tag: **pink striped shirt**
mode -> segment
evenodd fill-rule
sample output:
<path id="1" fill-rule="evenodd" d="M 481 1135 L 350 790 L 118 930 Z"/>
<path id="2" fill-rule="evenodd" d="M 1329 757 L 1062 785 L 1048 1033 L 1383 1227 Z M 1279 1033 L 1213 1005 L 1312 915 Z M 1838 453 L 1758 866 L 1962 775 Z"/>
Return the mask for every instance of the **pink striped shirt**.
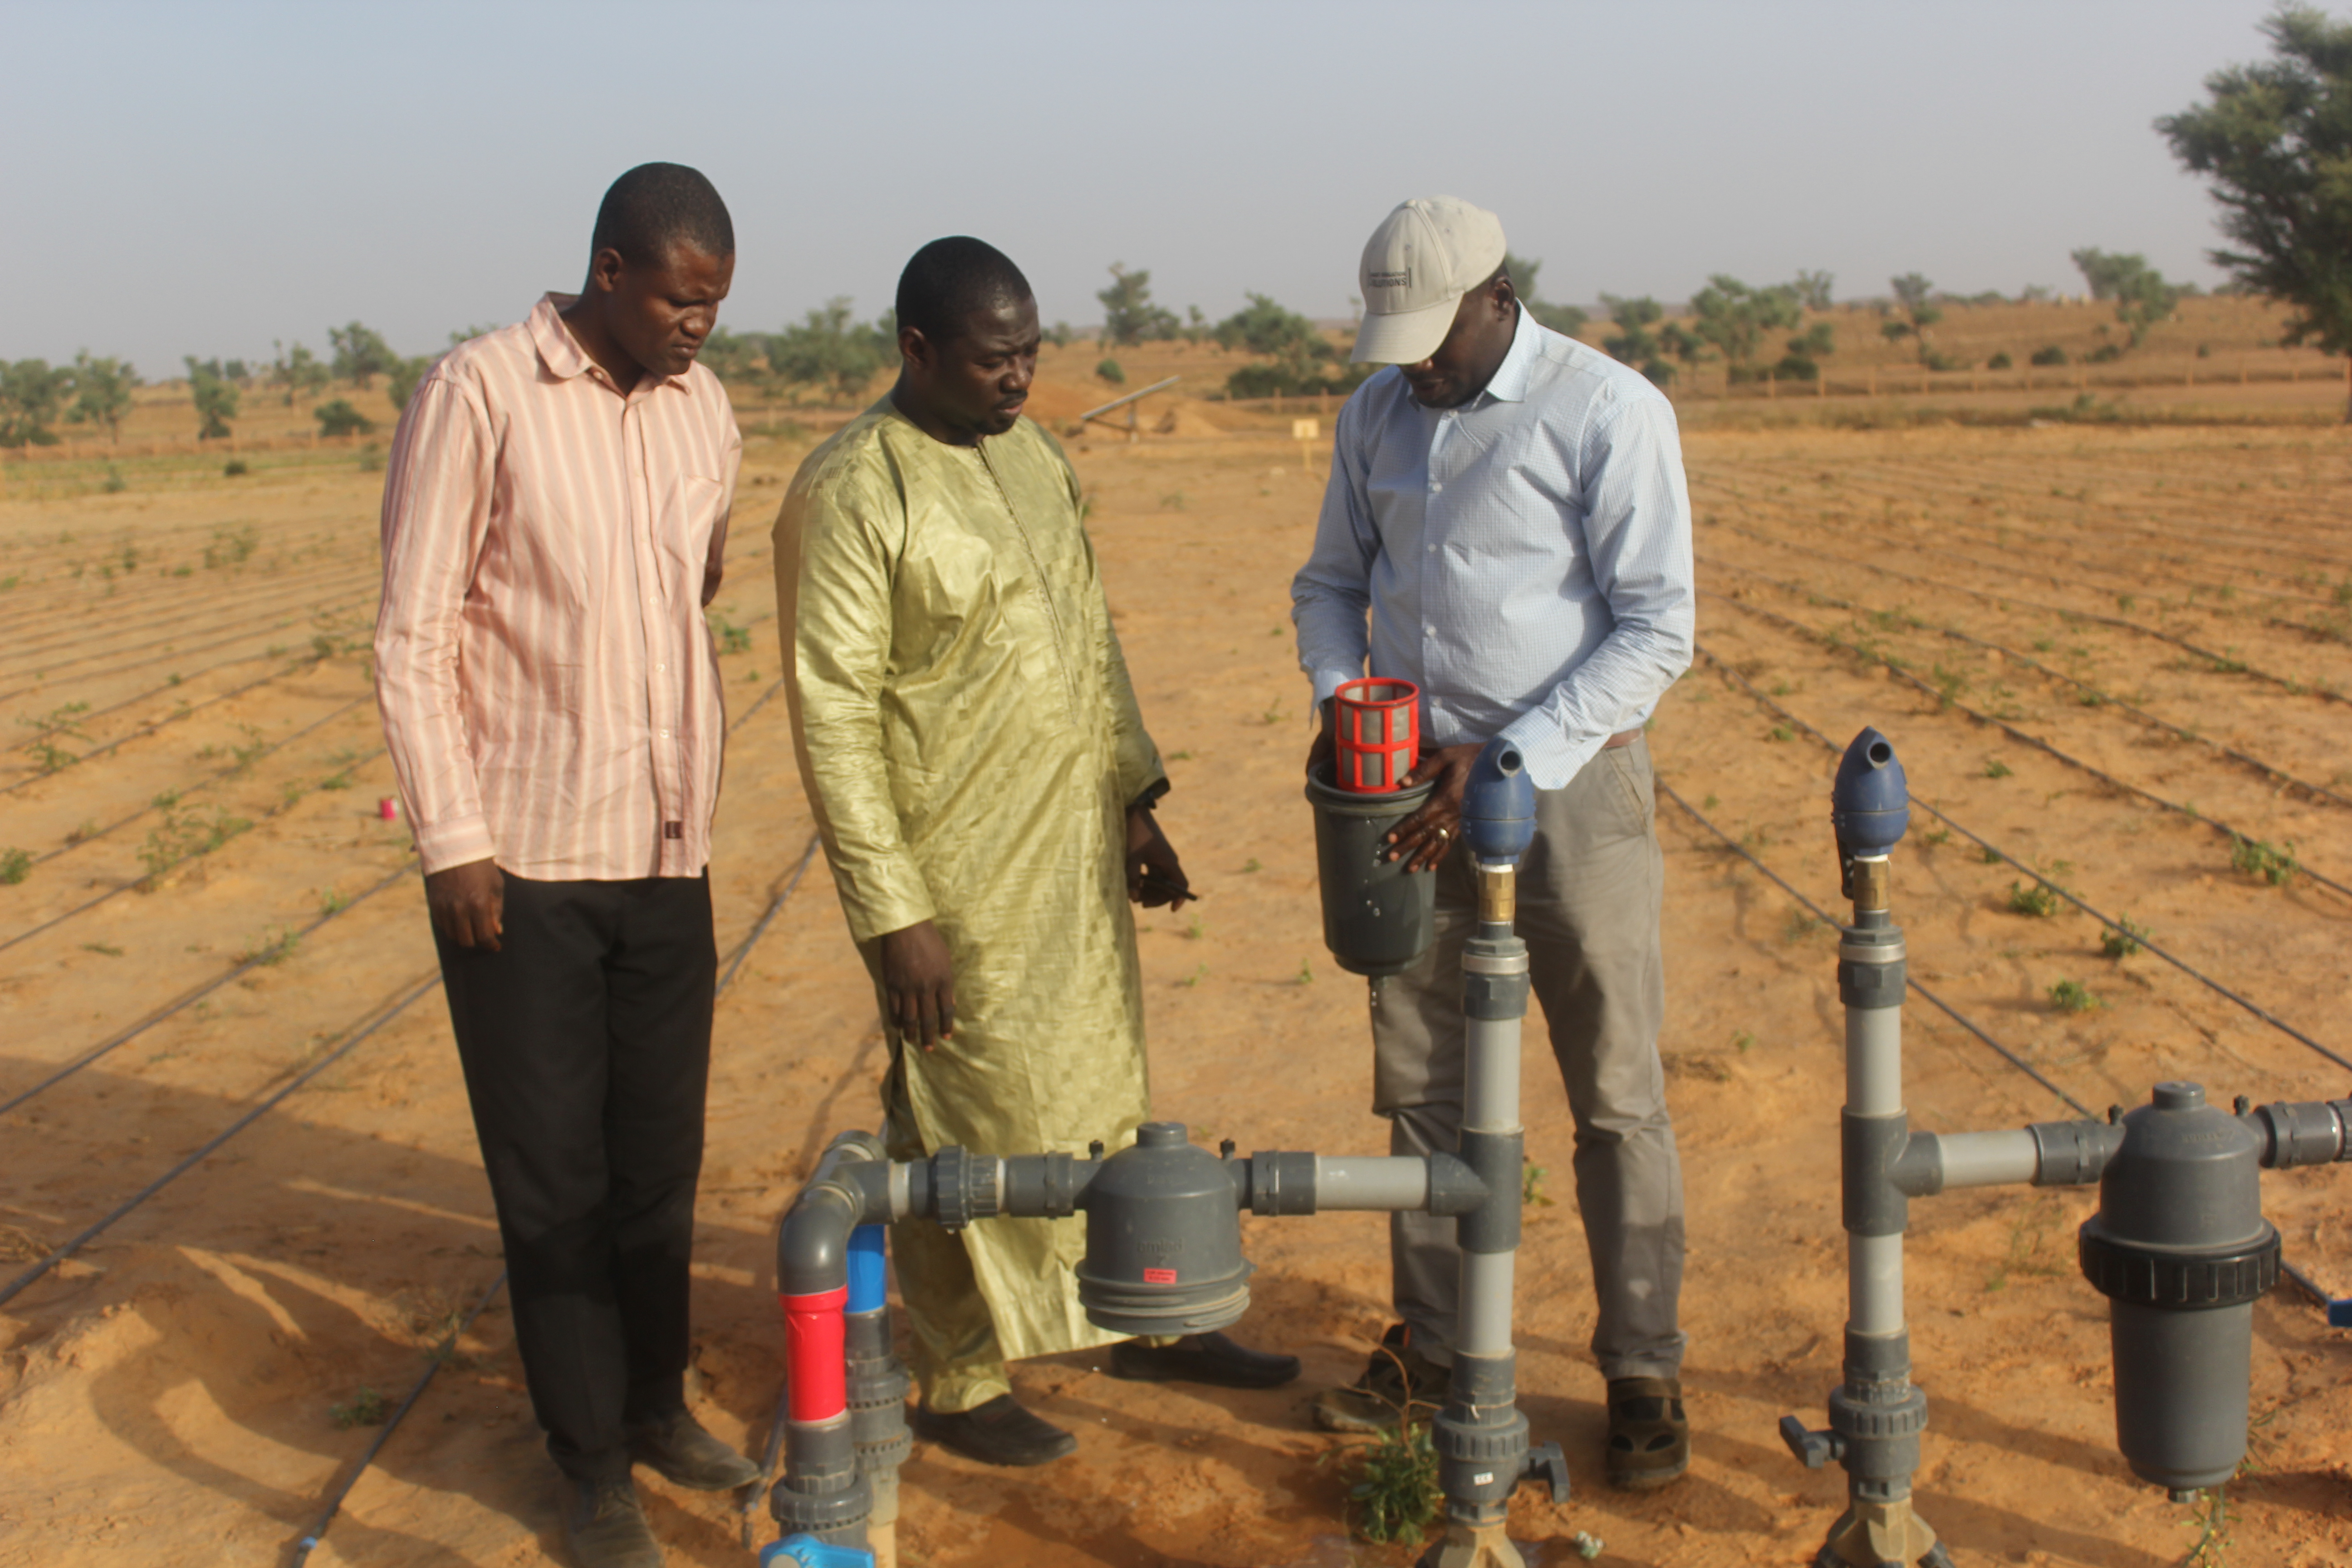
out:
<path id="1" fill-rule="evenodd" d="M 392 446 L 383 510 L 383 593 L 374 639 L 379 704 L 402 797 L 427 873 L 487 858 L 521 878 L 558 880 L 698 876 L 709 862 L 710 819 L 719 784 L 724 719 L 716 651 L 702 610 L 718 587 L 741 444 L 730 403 L 714 374 L 698 364 L 674 379 L 645 375 L 625 397 L 580 347 L 557 314 L 573 297 L 548 294 L 525 321 L 467 342 L 439 361 L 411 397 Z"/>

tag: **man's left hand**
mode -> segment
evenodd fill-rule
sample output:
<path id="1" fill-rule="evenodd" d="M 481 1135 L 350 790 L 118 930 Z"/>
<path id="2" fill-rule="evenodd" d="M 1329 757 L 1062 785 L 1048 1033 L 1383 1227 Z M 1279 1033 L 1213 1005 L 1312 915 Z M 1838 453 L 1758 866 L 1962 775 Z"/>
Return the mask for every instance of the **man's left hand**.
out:
<path id="1" fill-rule="evenodd" d="M 1127 811 L 1127 844 L 1124 862 L 1129 899 L 1148 908 L 1181 909 L 1185 901 L 1193 898 L 1177 854 L 1161 831 L 1153 811 L 1133 806 Z"/>
<path id="2" fill-rule="evenodd" d="M 1434 780 L 1436 786 L 1420 809 L 1403 820 L 1387 835 L 1387 860 L 1405 859 L 1409 871 L 1425 871 L 1436 866 L 1460 837 L 1463 802 L 1468 780 L 1485 742 L 1473 742 L 1425 752 L 1404 782 L 1407 788 Z"/>

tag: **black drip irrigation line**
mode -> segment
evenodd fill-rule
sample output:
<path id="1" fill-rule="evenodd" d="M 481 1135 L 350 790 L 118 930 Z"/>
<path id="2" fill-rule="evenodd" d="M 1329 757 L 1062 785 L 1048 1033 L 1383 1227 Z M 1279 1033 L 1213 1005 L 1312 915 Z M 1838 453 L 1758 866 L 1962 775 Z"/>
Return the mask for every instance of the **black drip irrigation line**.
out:
<path id="1" fill-rule="evenodd" d="M 1788 616 L 1711 590 L 1700 589 L 1701 594 L 1819 644 L 1853 653 L 1888 670 L 1893 676 L 1948 708 L 2096 779 L 2118 792 L 2136 796 L 2221 833 L 2235 846 L 2260 842 L 2229 824 L 2116 777 L 1995 716 L 1967 704 L 1912 673 L 1900 661 L 1857 647 Z M 2352 889 L 2297 861 L 2292 862 L 2294 872 L 2350 900 Z"/>
<path id="2" fill-rule="evenodd" d="M 164 650 L 100 670 L 83 670 L 71 677 L 77 680 L 92 680 L 155 665 L 168 660 L 288 630 L 308 620 L 315 626 L 320 616 L 333 616 L 369 607 L 377 596 L 373 591 L 362 597 L 337 603 L 323 609 L 313 608 L 279 612 L 283 617 L 257 629 L 250 626 L 207 641 L 182 647 L 178 637 L 191 634 L 184 631 L 104 652 L 136 652 L 157 647 Z M 33 668 L 29 683 L 0 693 L 0 701 L 42 689 L 62 671 L 105 656 L 103 651 Z M 192 635 L 200 635 L 209 627 L 197 627 Z"/>
<path id="3" fill-rule="evenodd" d="M 362 705 L 374 701 L 372 692 L 349 701 L 253 757 L 250 762 L 236 763 L 215 772 L 194 784 L 171 792 L 172 806 L 227 779 L 245 773 L 253 763 L 276 753 Z M 32 865 L 40 866 L 104 837 L 154 811 L 170 808 L 152 802 L 114 822 L 74 838 L 58 847 L 34 858 Z"/>
<path id="4" fill-rule="evenodd" d="M 2103 912 L 2042 872 L 2001 849 L 1935 805 L 1913 795 L 1911 802 L 1989 854 L 2027 876 L 2127 942 L 2144 949 L 2249 1014 L 2337 1066 L 2352 1071 L 2352 1058 L 2347 1058 L 2234 990 L 2208 976 L 2156 943 L 2146 934 Z M 1699 656 L 1741 687 L 1754 700 L 1835 753 L 1842 750 L 1826 735 L 1757 689 L 1743 676 L 1712 654 L 1700 649 Z"/>
<path id="5" fill-rule="evenodd" d="M 301 1568 L 318 1546 L 348 1496 L 398 1426 L 425 1393 L 438 1371 L 454 1354 L 460 1339 L 507 1283 L 509 1272 L 503 1268 L 466 1316 L 428 1356 L 426 1368 L 361 1455 L 350 1472 L 330 1495 L 308 1531 L 297 1542 L 289 1568 Z"/>
<path id="6" fill-rule="evenodd" d="M 1949 1018 L 2085 1120 L 2098 1120 L 2089 1109 L 1974 1023 L 1906 974 L 1906 985 Z M 1795 900 L 1815 919 L 1835 929 L 1843 929 L 1835 921 L 1746 848 L 1689 805 L 1663 777 L 1654 783 L 1677 806 Z M 2334 1321 L 2338 1301 L 2312 1276 L 2282 1256 L 2280 1268 Z"/>
<path id="7" fill-rule="evenodd" d="M 0 1305 L 5 1305 L 21 1291 L 208 1157 L 220 1147 L 350 1052 L 442 983 L 437 969 L 396 1002 L 383 1009 L 330 1054 L 317 1061 L 99 1221 L 58 1247 L 0 1289 Z"/>
<path id="8" fill-rule="evenodd" d="M 343 1501 L 427 1388 L 443 1362 L 477 1315 L 486 1309 L 509 1277 L 503 1270 L 472 1310 L 434 1353 L 429 1364 L 346 1477 L 331 1494 L 310 1530 L 296 1545 L 289 1568 L 300 1568 L 319 1544 Z M 793 892 L 811 862 L 819 840 L 813 834 L 808 846 L 762 916 L 737 949 L 729 966 L 714 987 L 714 1003 L 727 992 L 745 957 Z M 764 1475 L 771 1468 L 784 1429 L 779 1404 L 779 1416 L 770 1434 Z M 746 1507 L 744 1529 L 749 1547 L 750 1509 Z M 754 1500 L 765 1489 L 763 1484 L 750 1494 Z"/>
<path id="9" fill-rule="evenodd" d="M 2052 668 L 2031 656 L 1997 642 L 1980 638 L 1958 629 L 1926 620 L 1907 611 L 1884 610 L 1845 600 L 1752 569 L 1723 562 L 1712 562 L 1711 569 L 1730 572 L 1770 585 L 1790 596 L 1885 621 L 1902 623 L 1965 645 L 2000 654 L 2006 661 L 2024 666 L 2049 679 L 2072 686 L 2087 696 L 2089 707 L 2112 707 L 2151 727 L 2207 748 L 2313 799 L 2352 807 L 2352 799 L 2302 779 L 2268 762 L 2154 714 L 2091 683 Z"/>
<path id="10" fill-rule="evenodd" d="M 1941 592 L 1955 593 L 1992 604 L 2002 610 L 2017 607 L 2058 617 L 2061 621 L 2096 624 L 2153 639 L 2180 648 L 2214 665 L 2217 673 L 2238 674 L 2283 688 L 2292 695 L 2315 697 L 2336 703 L 2352 703 L 2352 698 L 2315 683 L 2299 682 L 2254 667 L 2231 655 L 2217 652 L 2156 627 L 2116 616 L 2074 609 L 1908 574 L 1851 556 L 1842 561 L 1882 576 Z M 1801 547 L 1756 530 L 1731 523 L 1717 523 L 1731 532 L 1776 547 L 1797 552 Z"/>
<path id="11" fill-rule="evenodd" d="M 275 670 L 227 690 L 178 710 L 138 730 L 76 755 L 58 769 L 35 773 L 0 787 L 0 795 L 10 794 L 57 776 L 67 768 L 106 755 L 134 741 L 151 736 L 171 724 L 194 716 L 214 705 L 224 702 L 281 678 L 315 669 L 327 657 L 321 655 L 296 661 L 285 669 Z M 62 731 L 55 729 L 43 731 L 41 737 L 18 748 L 24 750 L 40 744 L 41 741 Z"/>
<path id="12" fill-rule="evenodd" d="M 1906 984 L 1913 990 L 2084 1119 L 2095 1119 L 2090 1109 L 2057 1085 L 2025 1060 L 1939 998 L 1906 973 Z M 1843 922 L 1837 921 L 1744 847 L 1706 818 L 1663 779 L 1657 780 L 1658 787 L 1681 809 L 1780 889 L 1819 921 L 1834 929 L 1843 929 Z"/>
<path id="13" fill-rule="evenodd" d="M 7 1113 L 257 967 L 276 962 L 291 943 L 298 942 L 400 880 L 416 867 L 413 858 L 363 891 L 289 936 L 239 963 L 226 972 L 194 987 L 0 1104 L 0 1116 Z"/>
<path id="14" fill-rule="evenodd" d="M 225 839 L 209 849 L 194 850 L 141 878 L 119 885 L 0 942 L 0 951 L 6 951 L 88 910 L 148 883 L 188 861 L 216 851 L 229 841 Z M 297 802 L 288 801 L 264 811 L 258 820 L 265 822 L 281 814 Z M 354 769 L 385 753 L 386 748 L 380 747 L 351 764 Z M 231 838 L 251 829 L 258 824 L 249 824 Z"/>

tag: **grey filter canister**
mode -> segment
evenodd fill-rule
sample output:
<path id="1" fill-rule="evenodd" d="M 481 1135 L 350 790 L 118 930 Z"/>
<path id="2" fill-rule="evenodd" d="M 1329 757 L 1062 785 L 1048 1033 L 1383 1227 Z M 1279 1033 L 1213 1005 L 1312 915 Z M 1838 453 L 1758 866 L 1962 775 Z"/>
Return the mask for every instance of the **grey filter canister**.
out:
<path id="1" fill-rule="evenodd" d="M 1326 944 L 1341 968 L 1368 977 L 1402 973 L 1433 941 L 1434 872 L 1408 872 L 1402 862 L 1386 860 L 1384 836 L 1426 801 L 1435 783 L 1383 794 L 1361 794 L 1337 788 L 1329 763 L 1317 763 L 1305 791 L 1313 807 Z"/>
<path id="2" fill-rule="evenodd" d="M 2245 1453 L 2250 1394 L 2252 1302 L 2277 1282 L 2281 1242 L 2260 1209 L 2261 1139 L 2237 1117 L 2207 1104 L 2200 1084 L 2170 1081 L 2155 1087 L 2152 1102 L 2124 1117 L 2125 1140 L 2102 1175 L 2100 1207 L 2077 1234 L 2084 1277 L 2109 1300 L 2118 1446 L 2137 1476 L 2177 1492 L 2215 1487 L 2231 1479 Z"/>
<path id="3" fill-rule="evenodd" d="M 1107 1331 L 1131 1335 L 1173 1335 L 1215 1331 L 1236 1321 L 1247 1309 L 1252 1266 L 1240 1255 L 1239 1188 L 1229 1163 L 1191 1144 L 1183 1123 L 1153 1121 L 1139 1128 L 1136 1144 L 1107 1159 L 1080 1200 L 1087 1213 L 1087 1253 L 1076 1270 L 1079 1300 L 1090 1322 Z"/>

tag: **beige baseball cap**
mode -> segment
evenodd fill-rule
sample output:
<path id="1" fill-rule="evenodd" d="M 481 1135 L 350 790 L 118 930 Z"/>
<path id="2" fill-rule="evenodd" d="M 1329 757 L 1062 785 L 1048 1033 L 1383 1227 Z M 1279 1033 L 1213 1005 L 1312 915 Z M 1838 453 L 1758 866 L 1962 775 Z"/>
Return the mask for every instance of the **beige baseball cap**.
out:
<path id="1" fill-rule="evenodd" d="M 1444 342 L 1462 297 L 1489 278 L 1504 261 L 1507 248 L 1503 226 L 1495 215 L 1453 196 L 1410 199 L 1398 206 L 1381 223 L 1364 249 L 1359 272 L 1364 312 L 1351 356 L 1352 361 L 1410 364 L 1427 359 Z"/>

